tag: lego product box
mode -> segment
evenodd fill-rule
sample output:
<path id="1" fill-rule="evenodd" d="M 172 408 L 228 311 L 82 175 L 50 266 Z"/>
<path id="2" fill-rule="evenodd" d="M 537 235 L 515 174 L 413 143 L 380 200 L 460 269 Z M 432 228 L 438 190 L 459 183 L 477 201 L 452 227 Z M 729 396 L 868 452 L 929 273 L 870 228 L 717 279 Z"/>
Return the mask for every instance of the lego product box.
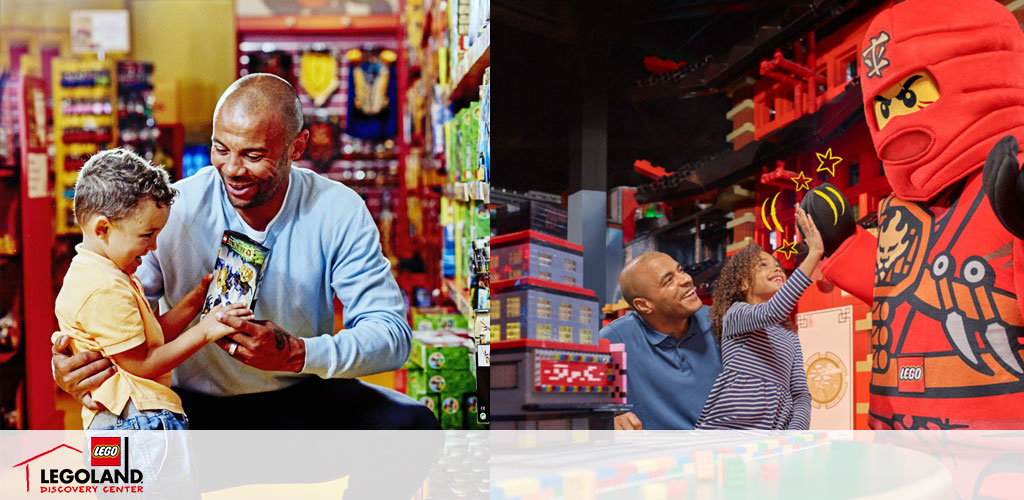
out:
<path id="1" fill-rule="evenodd" d="M 471 371 L 445 371 L 429 370 L 408 370 L 408 394 L 415 399 L 424 394 L 439 394 L 443 392 L 471 392 L 476 390 L 476 381 Z"/>
<path id="2" fill-rule="evenodd" d="M 271 250 L 243 234 L 234 231 L 226 230 L 222 237 L 214 268 L 214 279 L 209 285 L 200 318 L 204 317 L 213 307 L 224 304 L 245 303 L 251 310 L 255 310 L 260 285 L 264 274 L 264 270 Z"/>
<path id="3" fill-rule="evenodd" d="M 435 417 L 440 421 L 439 405 L 439 400 L 438 395 L 434 394 L 428 395 L 424 394 L 417 397 L 414 397 L 419 403 L 423 404 L 429 408 L 433 413 Z"/>
<path id="4" fill-rule="evenodd" d="M 439 411 L 439 418 L 442 428 L 446 430 L 453 429 L 464 429 L 465 409 L 463 401 L 463 393 L 449 391 L 440 394 L 438 400 L 440 404 Z"/>
<path id="5" fill-rule="evenodd" d="M 490 242 L 491 250 L 491 277 L 493 281 L 499 281 L 524 277 L 530 277 L 579 287 L 583 282 L 583 247 L 537 231 L 528 230 L 505 235 L 493 237 Z"/>
<path id="6" fill-rule="evenodd" d="M 457 313 L 453 314 L 447 313 L 422 313 L 414 310 L 412 314 L 412 323 L 411 325 L 413 330 L 433 331 L 448 329 L 469 329 L 469 324 L 468 319 L 464 316 Z"/>
<path id="7" fill-rule="evenodd" d="M 423 369 L 450 371 L 463 371 L 471 369 L 468 338 L 444 332 L 420 332 L 414 333 L 410 358 L 412 363 Z"/>
<path id="8" fill-rule="evenodd" d="M 600 310 L 596 294 L 591 290 L 528 277 L 491 283 L 492 296 L 490 314 L 490 332 L 492 342 L 510 340 L 529 339 L 591 345 L 597 345 L 600 320 Z"/>

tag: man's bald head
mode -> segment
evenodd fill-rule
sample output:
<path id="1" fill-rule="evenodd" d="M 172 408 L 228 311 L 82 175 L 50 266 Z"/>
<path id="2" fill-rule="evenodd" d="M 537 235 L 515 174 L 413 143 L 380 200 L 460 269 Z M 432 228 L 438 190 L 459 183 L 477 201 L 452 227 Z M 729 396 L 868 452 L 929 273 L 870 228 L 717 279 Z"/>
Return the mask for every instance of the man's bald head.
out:
<path id="1" fill-rule="evenodd" d="M 288 82 L 278 76 L 267 73 L 253 73 L 240 78 L 230 85 L 221 96 L 215 108 L 214 121 L 226 109 L 252 116 L 258 116 L 269 112 L 279 115 L 289 142 L 294 139 L 302 129 L 303 117 L 301 105 L 297 92 Z"/>
<path id="2" fill-rule="evenodd" d="M 653 260 L 662 256 L 672 258 L 666 254 L 659 252 L 649 252 L 640 255 L 634 258 L 626 264 L 620 273 L 619 278 L 619 286 L 624 299 L 630 307 L 634 307 L 634 299 L 645 296 L 650 286 L 654 284 L 657 278 L 653 276 L 648 264 Z"/>

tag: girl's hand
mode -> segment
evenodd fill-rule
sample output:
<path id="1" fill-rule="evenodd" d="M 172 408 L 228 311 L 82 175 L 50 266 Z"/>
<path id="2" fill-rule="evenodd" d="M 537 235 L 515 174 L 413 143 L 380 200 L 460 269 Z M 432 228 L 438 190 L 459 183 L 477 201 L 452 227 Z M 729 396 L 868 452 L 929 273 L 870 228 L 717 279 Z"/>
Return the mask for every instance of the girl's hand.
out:
<path id="1" fill-rule="evenodd" d="M 801 208 L 797 208 L 796 215 L 796 221 L 803 235 L 804 240 L 808 247 L 808 257 L 819 257 L 823 254 L 824 248 L 822 237 L 809 214 L 808 214 Z"/>
<path id="2" fill-rule="evenodd" d="M 229 305 L 220 305 L 213 308 L 207 313 L 197 326 L 200 330 L 208 342 L 212 342 L 238 330 L 224 323 L 228 317 L 237 317 L 244 320 L 253 320 L 253 314 L 244 303 Z"/>

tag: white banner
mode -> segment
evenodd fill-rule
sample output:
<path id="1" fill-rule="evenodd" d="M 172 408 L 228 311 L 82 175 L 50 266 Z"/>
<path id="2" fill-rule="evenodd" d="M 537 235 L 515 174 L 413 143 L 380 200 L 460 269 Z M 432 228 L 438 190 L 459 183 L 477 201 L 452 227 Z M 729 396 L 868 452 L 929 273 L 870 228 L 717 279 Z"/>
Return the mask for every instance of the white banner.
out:
<path id="1" fill-rule="evenodd" d="M 853 373 L 854 369 L 852 347 L 853 330 L 852 305 L 809 312 L 796 315 L 798 332 L 804 357 L 804 365 L 812 401 L 810 428 L 826 430 L 853 430 Z"/>
<path id="2" fill-rule="evenodd" d="M 735 431 L 277 431 L 256 431 L 32 431 L 0 431 L 0 498 L 75 498 L 330 499 L 582 499 L 607 498 L 702 499 L 756 498 L 762 500 L 837 498 L 883 499 L 1019 498 L 1024 469 L 1024 432 L 1014 431 L 805 431 L 801 432 Z"/>

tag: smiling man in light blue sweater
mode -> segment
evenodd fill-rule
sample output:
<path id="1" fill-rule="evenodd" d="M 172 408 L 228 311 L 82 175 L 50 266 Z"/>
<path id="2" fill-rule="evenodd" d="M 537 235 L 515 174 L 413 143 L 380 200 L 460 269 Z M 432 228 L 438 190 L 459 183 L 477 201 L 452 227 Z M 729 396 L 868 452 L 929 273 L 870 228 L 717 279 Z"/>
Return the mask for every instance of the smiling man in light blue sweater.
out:
<path id="1" fill-rule="evenodd" d="M 293 88 L 282 79 L 263 73 L 240 78 L 223 93 L 215 111 L 210 166 L 175 184 L 181 196 L 157 242 L 157 250 L 144 256 L 137 274 L 148 298 L 166 308 L 174 305 L 212 270 L 223 231 L 228 229 L 243 233 L 271 249 L 254 312 L 258 322 L 236 321 L 239 332 L 206 347 L 174 370 L 174 384 L 193 428 L 439 428 L 430 410 L 400 393 L 360 382 L 355 377 L 398 369 L 410 355 L 411 333 L 405 319 L 404 301 L 381 251 L 378 231 L 362 199 L 350 188 L 290 164 L 302 155 L 310 133 L 302 128 L 301 105 Z M 96 380 L 106 378 L 105 360 L 56 353 L 53 358 L 58 385 L 89 405 L 88 391 Z M 337 333 L 333 329 L 335 295 L 344 305 L 345 329 Z"/>

